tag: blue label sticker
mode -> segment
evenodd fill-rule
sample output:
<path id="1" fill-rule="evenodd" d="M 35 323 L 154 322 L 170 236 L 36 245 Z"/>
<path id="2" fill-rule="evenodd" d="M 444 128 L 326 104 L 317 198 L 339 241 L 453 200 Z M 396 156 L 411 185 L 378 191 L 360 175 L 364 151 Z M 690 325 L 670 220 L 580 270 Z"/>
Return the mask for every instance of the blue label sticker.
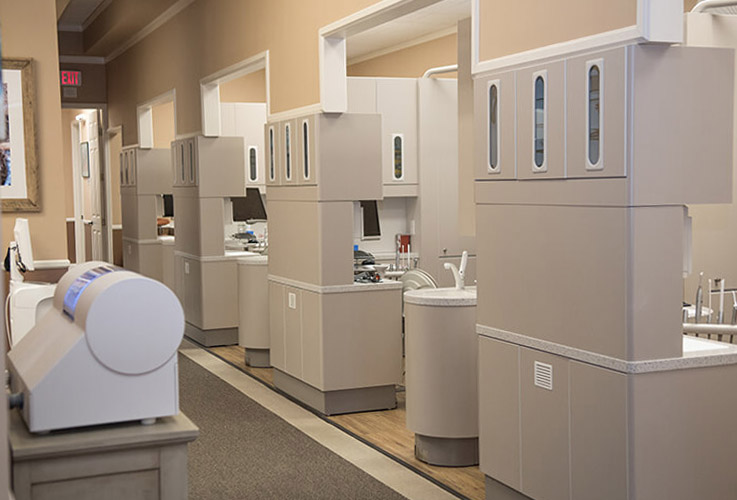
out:
<path id="1" fill-rule="evenodd" d="M 72 320 L 74 320 L 76 307 L 79 299 L 83 291 L 96 279 L 109 273 L 123 269 L 112 266 L 100 266 L 87 271 L 76 279 L 69 287 L 64 297 L 63 306 L 63 312 Z"/>

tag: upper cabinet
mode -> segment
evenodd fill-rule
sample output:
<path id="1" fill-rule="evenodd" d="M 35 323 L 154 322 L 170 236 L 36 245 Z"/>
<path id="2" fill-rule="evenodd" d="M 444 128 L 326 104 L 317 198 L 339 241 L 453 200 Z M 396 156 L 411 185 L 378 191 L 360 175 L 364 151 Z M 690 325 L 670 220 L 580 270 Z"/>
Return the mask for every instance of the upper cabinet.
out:
<path id="1" fill-rule="evenodd" d="M 382 174 L 385 193 L 390 194 L 394 191 L 405 189 L 393 187 L 400 185 L 418 185 L 417 138 L 417 82 L 413 79 L 388 79 L 376 79 L 376 111 L 382 116 Z"/>
<path id="2" fill-rule="evenodd" d="M 566 103 L 568 126 L 567 142 L 568 164 L 568 177 L 625 176 L 625 134 L 626 86 L 625 47 L 608 51 L 572 58 L 567 61 L 566 76 L 568 98 Z"/>
<path id="3" fill-rule="evenodd" d="M 544 178 L 561 178 L 565 176 L 565 75 L 565 61 L 556 61 L 551 63 L 518 71 L 516 76 L 517 116 L 517 174 L 519 179 Z"/>
<path id="4" fill-rule="evenodd" d="M 485 181 L 516 179 L 523 180 L 617 178 L 627 178 L 625 197 L 634 204 L 705 203 L 729 202 L 731 198 L 731 176 L 733 140 L 734 60 L 728 49 L 715 48 L 633 44 L 616 48 L 584 54 L 474 78 L 475 179 Z"/>
<path id="5" fill-rule="evenodd" d="M 267 145 L 267 187 L 296 187 L 315 188 L 304 196 L 322 200 L 342 200 L 346 201 L 382 199 L 381 160 L 381 116 L 374 114 L 359 114 L 355 113 L 335 114 L 318 113 L 278 122 L 268 122 L 263 129 Z"/>
<path id="6" fill-rule="evenodd" d="M 266 121 L 266 103 L 229 103 L 221 103 L 221 137 L 239 137 L 243 138 L 245 161 L 245 175 L 247 187 L 259 187 L 262 191 L 266 183 L 266 151 L 266 144 L 263 130 L 263 126 Z"/>
<path id="7" fill-rule="evenodd" d="M 377 113 L 381 115 L 381 166 L 383 190 L 383 197 L 399 196 L 417 196 L 419 179 L 418 170 L 418 112 L 417 105 L 418 99 L 417 80 L 409 78 L 379 78 L 349 77 L 348 82 L 348 111 L 354 113 Z"/>
<path id="8" fill-rule="evenodd" d="M 474 122 L 475 144 L 487 146 L 475 148 L 475 174 L 478 179 L 486 178 L 495 179 L 514 179 L 516 175 L 516 150 L 515 131 L 514 127 L 503 127 L 502 124 L 515 123 L 516 89 L 515 72 L 506 72 L 492 77 L 474 86 L 474 100 L 477 112 L 474 113 Z"/>
<path id="9" fill-rule="evenodd" d="M 245 156 L 244 139 L 240 137 L 222 137 L 210 138 L 202 136 L 196 136 L 189 138 L 173 141 L 171 145 L 171 154 L 174 164 L 173 180 L 175 188 L 197 188 L 199 197 L 244 196 L 246 187 L 247 165 Z"/>
<path id="10" fill-rule="evenodd" d="M 160 194 L 171 193 L 172 184 L 170 152 L 166 149 L 142 149 L 136 146 L 123 148 L 120 154 L 120 182 L 122 188 L 135 188 L 134 192 L 139 195 L 150 194 Z"/>
<path id="11" fill-rule="evenodd" d="M 297 127 L 296 132 L 296 139 L 297 149 L 296 153 L 297 159 L 297 170 L 296 175 L 298 184 L 305 185 L 317 185 L 315 170 L 314 169 L 315 159 L 315 115 L 311 115 L 296 120 Z"/>
<path id="12" fill-rule="evenodd" d="M 280 144 L 280 127 L 278 122 L 266 124 L 264 128 L 265 144 L 266 149 L 265 156 L 266 163 L 265 168 L 265 184 L 268 186 L 278 185 L 281 183 L 280 160 L 281 155 Z"/>

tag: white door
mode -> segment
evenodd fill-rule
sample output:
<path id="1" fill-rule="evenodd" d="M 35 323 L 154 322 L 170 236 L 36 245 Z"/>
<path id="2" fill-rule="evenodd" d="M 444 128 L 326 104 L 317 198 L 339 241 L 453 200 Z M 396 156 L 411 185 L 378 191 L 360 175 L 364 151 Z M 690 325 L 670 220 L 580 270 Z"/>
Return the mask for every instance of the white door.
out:
<path id="1" fill-rule="evenodd" d="M 72 125 L 72 144 L 74 171 L 75 243 L 76 262 L 83 262 L 89 259 L 96 260 L 108 260 L 109 239 L 106 213 L 107 195 L 103 147 L 100 124 L 102 114 L 100 110 L 85 110 Z"/>
<path id="2" fill-rule="evenodd" d="M 87 123 L 88 131 L 91 190 L 91 246 L 91 252 L 92 260 L 106 260 L 107 253 L 106 242 L 107 238 L 105 210 L 105 185 L 102 148 L 100 121 L 100 111 L 97 110 L 89 114 L 90 118 Z"/>

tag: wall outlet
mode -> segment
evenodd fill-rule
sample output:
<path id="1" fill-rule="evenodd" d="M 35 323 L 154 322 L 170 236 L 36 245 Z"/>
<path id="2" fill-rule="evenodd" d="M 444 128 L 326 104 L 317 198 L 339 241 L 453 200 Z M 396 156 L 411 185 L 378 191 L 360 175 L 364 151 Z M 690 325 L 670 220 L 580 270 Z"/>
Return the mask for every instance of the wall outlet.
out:
<path id="1" fill-rule="evenodd" d="M 297 294 L 289 292 L 291 293 L 288 293 L 288 304 L 289 308 L 294 309 L 296 309 L 296 295 Z"/>
<path id="2" fill-rule="evenodd" d="M 184 261 L 184 272 L 185 274 L 189 274 L 190 273 L 190 269 L 189 262 Z"/>

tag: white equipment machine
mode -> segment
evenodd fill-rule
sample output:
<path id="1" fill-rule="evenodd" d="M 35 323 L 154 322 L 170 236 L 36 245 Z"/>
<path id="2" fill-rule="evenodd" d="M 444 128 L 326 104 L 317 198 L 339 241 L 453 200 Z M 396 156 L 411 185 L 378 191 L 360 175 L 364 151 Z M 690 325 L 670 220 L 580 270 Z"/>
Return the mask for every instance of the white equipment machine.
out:
<path id="1" fill-rule="evenodd" d="M 172 291 L 161 283 L 104 262 L 88 262 L 71 268 L 58 283 L 53 301 L 53 308 L 38 321 L 34 327 L 8 354 L 8 367 L 15 400 L 22 396 L 22 414 L 31 432 L 46 432 L 52 430 L 136 420 L 151 424 L 159 417 L 178 414 L 177 349 L 183 337 L 184 315 L 179 301 Z"/>
<path id="2" fill-rule="evenodd" d="M 9 302 L 9 316 L 8 335 L 9 346 L 13 347 L 33 326 L 40 317 L 50 309 L 56 285 L 48 283 L 25 282 L 22 272 L 35 270 L 35 263 L 31 243 L 28 220 L 24 218 L 17 218 L 14 227 L 14 240 L 10 244 L 10 277 L 8 298 Z"/>

